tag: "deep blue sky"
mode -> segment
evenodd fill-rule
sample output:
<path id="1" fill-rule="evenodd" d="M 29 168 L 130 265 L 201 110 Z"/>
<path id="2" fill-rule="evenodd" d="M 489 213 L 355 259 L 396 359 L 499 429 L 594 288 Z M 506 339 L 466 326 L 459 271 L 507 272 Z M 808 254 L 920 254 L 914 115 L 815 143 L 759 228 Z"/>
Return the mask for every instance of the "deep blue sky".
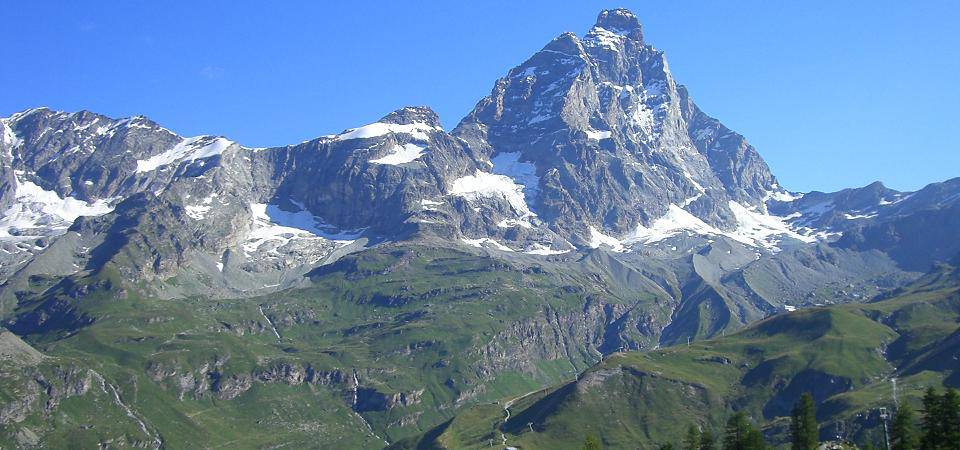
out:
<path id="1" fill-rule="evenodd" d="M 897 189 L 915 189 L 930 182 L 960 176 L 960 127 L 955 112 L 960 101 L 960 3 L 954 0 L 913 2 L 891 1 L 622 1 L 614 2 L 481 1 L 475 2 L 278 2 L 284 6 L 264 7 L 262 2 L 160 2 L 100 2 L 34 1 L 1 3 L 0 116 L 38 105 L 70 111 L 87 109 L 116 117 L 144 114 L 182 135 L 221 134 L 249 146 L 272 146 L 296 142 L 371 122 L 404 104 L 433 106 L 449 130 L 491 89 L 494 81 L 563 31 L 586 32 L 601 9 L 620 6 L 632 9 L 644 24 L 647 41 L 666 51 L 676 80 L 686 85 L 701 108 L 746 136 L 764 156 L 785 187 L 794 190 L 835 190 L 880 180 Z"/>

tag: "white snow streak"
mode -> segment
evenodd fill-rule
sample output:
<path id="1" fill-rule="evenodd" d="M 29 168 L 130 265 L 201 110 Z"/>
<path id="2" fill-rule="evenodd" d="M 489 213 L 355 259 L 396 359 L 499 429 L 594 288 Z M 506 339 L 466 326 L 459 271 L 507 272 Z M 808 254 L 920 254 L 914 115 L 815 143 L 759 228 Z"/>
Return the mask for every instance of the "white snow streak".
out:
<path id="1" fill-rule="evenodd" d="M 387 165 L 397 165 L 409 163 L 415 161 L 421 157 L 424 149 L 424 147 L 411 143 L 393 146 L 388 150 L 388 154 L 378 159 L 369 160 L 369 163 Z"/>
<path id="2" fill-rule="evenodd" d="M 144 160 L 137 161 L 137 167 L 136 172 L 139 173 L 155 170 L 160 167 L 181 161 L 193 161 L 199 159 L 203 159 L 222 154 L 225 149 L 234 144 L 233 142 L 221 137 L 201 136 L 185 139 L 167 151 Z"/>
<path id="3" fill-rule="evenodd" d="M 502 244 L 491 238 L 484 238 L 472 239 L 464 237 L 460 239 L 466 244 L 478 248 L 486 248 L 489 246 L 501 251 L 514 252 L 514 250 Z"/>
<path id="4" fill-rule="evenodd" d="M 392 133 L 401 133 L 410 135 L 412 138 L 423 141 L 429 140 L 429 133 L 442 132 L 442 128 L 423 123 L 399 124 L 377 122 L 360 127 L 348 130 L 334 137 L 334 140 L 342 141 L 352 139 L 364 139 L 377 137 Z"/>
<path id="5" fill-rule="evenodd" d="M 264 312 L 262 308 L 262 305 L 258 305 L 258 310 L 263 318 L 267 321 L 278 341 L 281 341 L 281 336 L 278 331 L 273 322 Z"/>
<path id="6" fill-rule="evenodd" d="M 11 162 L 13 158 L 13 149 L 20 146 L 23 142 L 16 134 L 9 123 L 9 119 L 0 119 L 0 127 L 2 127 L 2 133 L 0 133 L 0 139 L 6 147 L 6 153 Z"/>
<path id="7" fill-rule="evenodd" d="M 648 228 L 639 223 L 634 231 L 627 235 L 622 241 L 627 244 L 640 243 L 652 243 L 661 241 L 683 232 L 687 232 L 699 235 L 715 235 L 724 234 L 720 230 L 702 221 L 677 205 L 670 204 L 667 214 L 655 220 Z"/>
<path id="8" fill-rule="evenodd" d="M 545 256 L 554 255 L 564 254 L 569 252 L 572 250 L 557 250 L 553 249 L 549 246 L 537 243 L 533 243 L 531 247 L 524 251 L 524 253 L 528 254 Z"/>
<path id="9" fill-rule="evenodd" d="M 736 220 L 738 226 L 732 231 L 725 231 L 709 224 L 676 205 L 671 204 L 666 214 L 655 220 L 648 226 L 638 224 L 634 230 L 621 239 L 605 235 L 591 226 L 589 247 L 596 248 L 602 244 L 610 247 L 616 251 L 623 251 L 624 245 L 656 243 L 681 234 L 696 236 L 724 236 L 749 246 L 765 248 L 775 252 L 780 250 L 778 245 L 784 238 L 807 242 L 815 242 L 817 238 L 802 235 L 790 228 L 783 218 L 759 212 L 756 207 L 750 208 L 730 200 L 728 205 Z"/>
<path id="10" fill-rule="evenodd" d="M 589 139 L 596 140 L 598 141 L 604 139 L 609 139 L 613 133 L 610 131 L 604 131 L 596 130 L 591 128 L 584 131 Z"/>
<path id="11" fill-rule="evenodd" d="M 589 229 L 590 233 L 590 240 L 588 244 L 589 248 L 597 248 L 603 245 L 609 247 L 612 251 L 619 252 L 624 251 L 624 247 L 620 240 L 604 234 L 594 227 L 592 225 Z"/>

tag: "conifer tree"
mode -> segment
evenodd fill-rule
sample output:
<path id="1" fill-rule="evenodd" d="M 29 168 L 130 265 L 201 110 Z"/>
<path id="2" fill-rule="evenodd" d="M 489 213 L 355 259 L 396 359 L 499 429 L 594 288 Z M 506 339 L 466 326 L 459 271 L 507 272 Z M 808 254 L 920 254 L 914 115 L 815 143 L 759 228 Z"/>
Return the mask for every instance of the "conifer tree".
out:
<path id="1" fill-rule="evenodd" d="M 729 419 L 726 425 L 723 443 L 723 450 L 762 450 L 766 448 L 762 435 L 756 428 L 752 426 L 743 412 L 738 412 Z"/>
<path id="2" fill-rule="evenodd" d="M 941 398 L 940 415 L 940 420 L 943 437 L 943 442 L 942 447 L 951 450 L 960 450 L 960 395 L 954 388 L 948 388 L 946 392 Z"/>
<path id="3" fill-rule="evenodd" d="M 891 430 L 891 446 L 892 450 L 917 450 L 920 446 L 920 435 L 916 428 L 914 412 L 905 402 L 897 408 Z"/>
<path id="4" fill-rule="evenodd" d="M 818 445 L 819 437 L 818 426 L 816 420 L 815 404 L 811 394 L 804 393 L 795 406 L 792 413 L 791 430 L 791 450 L 815 450 Z"/>
<path id="5" fill-rule="evenodd" d="M 688 429 L 686 437 L 684 441 L 684 450 L 699 450 L 700 446 L 700 432 L 696 426 L 690 425 Z"/>
<path id="6" fill-rule="evenodd" d="M 749 432 L 746 438 L 745 443 L 746 444 L 745 448 L 752 450 L 764 450 L 769 448 L 764 439 L 762 434 L 759 429 L 752 428 Z"/>
<path id="7" fill-rule="evenodd" d="M 716 438 L 713 433 L 708 430 L 704 430 L 700 435 L 700 442 L 698 450 L 716 450 Z"/>
<path id="8" fill-rule="evenodd" d="M 943 440 L 942 426 L 940 420 L 941 416 L 942 403 L 940 398 L 933 387 L 929 387 L 926 391 L 922 401 L 923 407 L 923 418 L 921 424 L 922 435 L 920 448 L 924 450 L 935 450 L 939 448 L 940 444 Z"/>

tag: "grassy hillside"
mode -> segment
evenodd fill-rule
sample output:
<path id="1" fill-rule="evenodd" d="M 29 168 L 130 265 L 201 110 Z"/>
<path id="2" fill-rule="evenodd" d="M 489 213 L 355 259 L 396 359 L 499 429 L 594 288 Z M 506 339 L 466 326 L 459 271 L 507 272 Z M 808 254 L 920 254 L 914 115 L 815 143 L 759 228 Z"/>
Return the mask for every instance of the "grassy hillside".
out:
<path id="1" fill-rule="evenodd" d="M 817 399 L 837 411 L 828 417 L 849 418 L 853 410 L 871 407 L 872 397 L 854 394 L 882 390 L 882 379 L 901 366 L 919 381 L 948 370 L 930 366 L 941 359 L 935 345 L 948 348 L 956 314 L 925 298 L 940 298 L 952 278 L 931 276 L 894 298 L 876 304 L 812 309 L 770 319 L 735 335 L 642 353 L 614 353 L 621 348 L 656 348 L 672 319 L 686 314 L 679 302 L 689 300 L 689 328 L 679 319 L 671 326 L 674 337 L 730 333 L 736 319 L 721 327 L 703 325 L 737 308 L 710 283 L 681 283 L 669 265 L 614 261 L 603 251 L 552 258 L 515 256 L 508 262 L 482 254 L 422 244 L 383 244 L 314 270 L 303 287 L 268 295 L 226 300 L 203 298 L 156 299 L 142 292 L 178 291 L 178 284 L 198 281 L 173 278 L 150 286 L 130 285 L 110 263 L 101 270 L 62 278 L 34 275 L 16 289 L 17 307 L 4 324 L 43 357 L 5 380 L 0 389 L 0 445 L 66 446 L 72 438 L 91 445 L 136 446 L 258 448 L 271 445 L 334 448 L 381 448 L 390 443 L 427 442 L 449 448 L 482 447 L 498 442 L 544 448 L 563 448 L 601 419 L 615 425 L 598 429 L 611 446 L 667 440 L 691 422 L 716 426 L 732 408 L 746 408 L 775 435 L 783 430 L 778 419 L 802 390 L 818 385 Z M 692 291 L 716 293 L 697 298 Z"/>
<path id="2" fill-rule="evenodd" d="M 576 271 L 555 272 L 536 264 L 512 265 L 484 256 L 440 248 L 398 245 L 386 246 L 349 256 L 312 274 L 310 286 L 261 297 L 218 301 L 202 298 L 159 300 L 143 296 L 111 269 L 61 280 L 32 277 L 30 289 L 21 292 L 16 315 L 5 324 L 45 356 L 36 373 L 70 369 L 80 374 L 89 388 L 49 408 L 41 395 L 18 417 L 0 417 L 0 445 L 36 441 L 39 445 L 61 447 L 74 437 L 90 444 L 110 442 L 122 446 L 161 440 L 167 448 L 202 447 L 260 448 L 267 445 L 318 446 L 329 448 L 382 448 L 386 442 L 421 433 L 453 417 L 462 407 L 517 395 L 570 378 L 599 360 L 598 347 L 615 345 L 622 336 L 652 340 L 637 330 L 609 330 L 617 310 L 621 316 L 630 308 L 666 318 L 670 309 L 652 294 L 628 289 L 615 290 Z M 5 381 L 0 393 L 4 406 L 14 403 L 22 389 L 45 389 L 33 373 Z M 99 414 L 102 405 L 114 404 L 112 414 Z"/>
<path id="3" fill-rule="evenodd" d="M 524 449 L 550 449 L 577 448 L 587 433 L 596 433 L 611 448 L 653 448 L 663 442 L 679 443 L 687 426 L 695 424 L 720 432 L 722 423 L 733 411 L 742 410 L 762 426 L 770 442 L 784 442 L 790 408 L 803 392 L 811 392 L 819 405 L 822 439 L 833 438 L 839 429 L 844 437 L 860 442 L 880 440 L 875 408 L 893 405 L 891 378 L 897 378 L 901 401 L 917 402 L 926 386 L 957 385 L 958 323 L 960 316 L 960 273 L 953 267 L 941 266 L 916 282 L 874 302 L 814 308 L 773 316 L 736 333 L 714 339 L 645 352 L 615 353 L 586 371 L 578 379 L 529 396 L 511 406 L 509 421 L 502 407 L 477 406 L 422 437 L 401 442 L 395 448 L 485 448 L 491 439 Z"/>

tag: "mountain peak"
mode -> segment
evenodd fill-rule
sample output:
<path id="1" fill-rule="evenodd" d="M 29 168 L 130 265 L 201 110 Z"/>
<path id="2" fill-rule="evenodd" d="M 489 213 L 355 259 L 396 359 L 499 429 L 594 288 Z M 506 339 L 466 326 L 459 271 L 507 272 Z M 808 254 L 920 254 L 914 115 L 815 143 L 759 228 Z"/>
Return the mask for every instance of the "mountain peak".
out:
<path id="1" fill-rule="evenodd" d="M 388 114 L 379 120 L 380 123 L 387 123 L 403 125 L 418 124 L 425 124 L 434 127 L 441 128 L 439 116 L 430 107 L 424 106 L 408 106 L 394 111 Z"/>
<path id="2" fill-rule="evenodd" d="M 642 41 L 642 27 L 637 17 L 630 10 L 619 8 L 618 9 L 604 10 L 599 13 L 595 26 L 595 28 L 602 28 L 608 31 Z"/>
<path id="3" fill-rule="evenodd" d="M 544 51 L 557 53 L 575 57 L 583 57 L 583 49 L 581 45 L 579 37 L 575 33 L 569 32 L 564 32 L 555 38 L 545 46 L 540 52 Z"/>

